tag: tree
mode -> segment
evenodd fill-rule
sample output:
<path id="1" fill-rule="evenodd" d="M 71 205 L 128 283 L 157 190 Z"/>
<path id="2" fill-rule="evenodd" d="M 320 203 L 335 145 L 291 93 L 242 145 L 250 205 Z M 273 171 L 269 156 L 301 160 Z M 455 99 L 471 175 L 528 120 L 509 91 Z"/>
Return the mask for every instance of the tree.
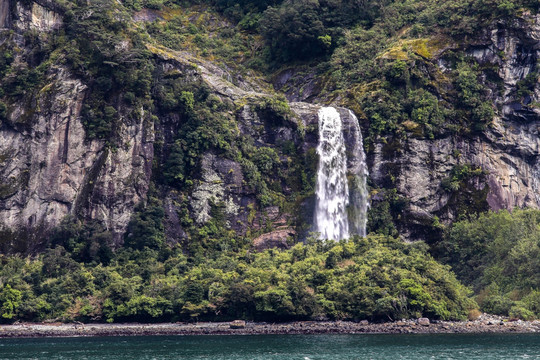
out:
<path id="1" fill-rule="evenodd" d="M 160 201 L 156 198 L 151 198 L 146 208 L 139 207 L 138 211 L 133 215 L 131 220 L 128 225 L 125 242 L 125 246 L 141 250 L 147 247 L 151 249 L 160 249 L 163 245 L 165 240 L 164 231 L 163 220 L 165 213 Z"/>
<path id="2" fill-rule="evenodd" d="M 10 320 L 14 318 L 16 314 L 17 309 L 21 304 L 22 294 L 20 290 L 12 289 L 10 285 L 6 284 L 0 293 L 0 305 L 1 303 L 0 311 L 0 315 L 3 319 Z"/>

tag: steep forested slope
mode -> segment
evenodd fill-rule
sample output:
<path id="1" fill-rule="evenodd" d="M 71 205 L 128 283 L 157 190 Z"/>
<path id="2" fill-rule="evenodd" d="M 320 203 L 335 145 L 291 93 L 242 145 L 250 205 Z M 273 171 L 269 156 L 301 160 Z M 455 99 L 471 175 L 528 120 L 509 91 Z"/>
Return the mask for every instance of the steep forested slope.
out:
<path id="1" fill-rule="evenodd" d="M 340 0 L 336 1 L 108 1 L 0 0 L 0 233 L 4 318 L 121 319 L 163 319 L 227 313 L 234 317 L 243 303 L 255 304 L 245 316 L 258 318 L 367 317 L 379 319 L 407 316 L 461 317 L 474 306 L 450 272 L 433 261 L 422 244 L 401 245 L 392 238 L 427 242 L 433 255 L 453 265 L 462 281 L 469 283 L 471 265 L 467 255 L 477 243 L 450 226 L 455 220 L 470 221 L 489 209 L 538 208 L 540 86 L 537 79 L 540 44 L 539 3 L 533 0 L 377 1 Z M 371 205 L 368 226 L 373 247 L 370 253 L 360 239 L 318 251 L 293 244 L 308 238 L 312 222 L 317 159 L 317 112 L 321 104 L 337 105 L 347 130 L 355 120 L 345 108 L 351 109 L 360 121 L 368 160 Z M 520 287 L 511 302 L 532 294 L 530 303 L 515 306 L 538 313 L 532 288 Z M 313 276 L 297 279 L 296 261 L 312 268 Z M 279 269 L 271 278 L 254 275 L 267 265 Z M 272 250 L 256 256 L 250 252 L 269 247 L 293 248 L 280 254 Z M 479 292 L 491 283 L 488 273 L 485 282 L 473 285 Z M 501 282 L 497 297 L 513 292 Z M 345 139 L 349 150 L 358 139 L 351 135 Z M 341 283 L 347 277 L 347 289 L 327 285 Z M 83 291 L 69 284 L 87 283 Z M 463 247 L 463 259 L 456 255 L 458 245 Z"/>

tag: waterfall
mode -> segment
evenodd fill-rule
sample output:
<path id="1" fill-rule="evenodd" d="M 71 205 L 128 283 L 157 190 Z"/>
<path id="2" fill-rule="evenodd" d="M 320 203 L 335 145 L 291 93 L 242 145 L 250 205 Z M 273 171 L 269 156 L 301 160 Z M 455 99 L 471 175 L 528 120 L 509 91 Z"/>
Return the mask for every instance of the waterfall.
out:
<path id="1" fill-rule="evenodd" d="M 342 125 L 340 116 L 336 109 L 332 107 L 320 108 L 318 115 L 319 119 L 319 140 L 317 151 L 319 158 L 316 191 L 315 224 L 315 229 L 323 239 L 339 240 L 349 237 L 349 229 L 347 213 L 347 207 L 349 203 L 349 192 L 347 178 L 347 166 L 346 149 L 342 129 Z"/>
<path id="2" fill-rule="evenodd" d="M 350 193 L 347 175 L 347 155 L 340 114 L 332 107 L 324 107 L 319 110 L 319 141 L 317 149 L 319 160 L 317 178 L 314 229 L 324 239 L 335 240 L 346 239 L 351 235 L 365 236 L 365 229 L 367 218 L 368 198 L 366 182 L 368 173 L 365 163 L 365 155 L 363 151 L 362 138 L 356 117 L 351 113 L 354 142 L 350 160 L 352 176 Z"/>
<path id="3" fill-rule="evenodd" d="M 367 185 L 367 179 L 369 174 L 366 162 L 366 156 L 363 147 L 363 140 L 358 121 L 355 115 L 349 110 L 350 117 L 353 119 L 352 122 L 355 140 L 350 159 L 350 171 L 353 176 L 351 181 L 349 214 L 350 233 L 366 237 L 367 213 L 369 206 L 369 201 Z"/>

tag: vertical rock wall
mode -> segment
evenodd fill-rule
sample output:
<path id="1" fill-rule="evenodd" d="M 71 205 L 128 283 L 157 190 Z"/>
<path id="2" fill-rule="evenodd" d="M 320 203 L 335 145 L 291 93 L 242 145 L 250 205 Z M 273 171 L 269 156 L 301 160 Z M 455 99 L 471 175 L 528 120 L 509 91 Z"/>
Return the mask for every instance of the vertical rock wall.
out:
<path id="1" fill-rule="evenodd" d="M 540 57 L 540 16 L 525 14 L 511 23 L 495 24 L 495 28 L 486 32 L 484 36 L 463 50 L 485 68 L 497 68 L 501 86 L 490 88 L 490 96 L 496 115 L 491 124 L 482 133 L 471 136 L 455 136 L 451 134 L 435 140 L 421 139 L 411 136 L 401 142 L 375 144 L 374 150 L 369 157 L 371 177 L 375 185 L 384 187 L 392 183 L 409 204 L 402 217 L 402 234 L 411 239 L 424 238 L 431 229 L 435 216 L 447 222 L 457 219 L 458 211 L 452 199 L 456 196 L 442 186 L 442 181 L 450 176 L 452 169 L 459 165 L 470 165 L 482 169 L 486 175 L 471 180 L 470 188 L 471 192 L 462 194 L 462 199 L 472 207 L 477 206 L 495 210 L 519 207 L 540 208 L 540 189 L 539 185 L 540 165 L 540 84 L 538 80 L 538 61 Z M 530 94 L 522 98 L 516 96 L 518 85 L 530 74 L 536 74 L 536 82 Z M 439 66 L 442 72 L 449 71 L 445 66 Z M 440 65 L 445 63 L 442 59 L 435 59 Z"/>
<path id="2" fill-rule="evenodd" d="M 63 68 L 57 68 L 49 77 L 50 82 L 42 91 L 35 105 L 17 104 L 12 105 L 9 122 L 0 129 L 0 152 L 1 156 L 0 173 L 0 223 L 9 228 L 16 229 L 21 227 L 54 226 L 66 215 L 71 214 L 102 221 L 115 237 L 119 242 L 135 205 L 145 197 L 150 179 L 153 150 L 152 137 L 143 120 L 120 129 L 123 146 L 116 149 L 108 149 L 103 141 L 86 141 L 84 128 L 81 122 L 80 113 L 87 87 Z"/>
<path id="3" fill-rule="evenodd" d="M 0 29 L 9 29 L 11 24 L 10 1 L 11 0 L 0 0 Z"/>

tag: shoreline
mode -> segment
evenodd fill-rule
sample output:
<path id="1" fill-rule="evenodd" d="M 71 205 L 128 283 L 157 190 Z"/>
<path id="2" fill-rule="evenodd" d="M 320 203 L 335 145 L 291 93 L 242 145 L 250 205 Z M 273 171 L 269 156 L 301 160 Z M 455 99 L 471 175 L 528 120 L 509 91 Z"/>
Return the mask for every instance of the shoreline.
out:
<path id="1" fill-rule="evenodd" d="M 41 323 L 24 323 L 0 326 L 0 338 L 76 337 L 121 336 L 186 335 L 243 335 L 296 334 L 436 334 L 513 333 L 540 333 L 540 321 L 512 321 L 494 320 L 466 321 L 462 322 L 444 321 L 433 322 L 428 325 L 421 325 L 415 320 L 367 324 L 363 322 L 337 321 L 303 321 L 279 323 L 247 322 L 244 328 L 234 329 L 230 327 L 230 322 L 171 323 L 144 324 L 140 323 L 107 324 L 99 323 L 79 324 L 53 323 L 49 324 Z"/>

